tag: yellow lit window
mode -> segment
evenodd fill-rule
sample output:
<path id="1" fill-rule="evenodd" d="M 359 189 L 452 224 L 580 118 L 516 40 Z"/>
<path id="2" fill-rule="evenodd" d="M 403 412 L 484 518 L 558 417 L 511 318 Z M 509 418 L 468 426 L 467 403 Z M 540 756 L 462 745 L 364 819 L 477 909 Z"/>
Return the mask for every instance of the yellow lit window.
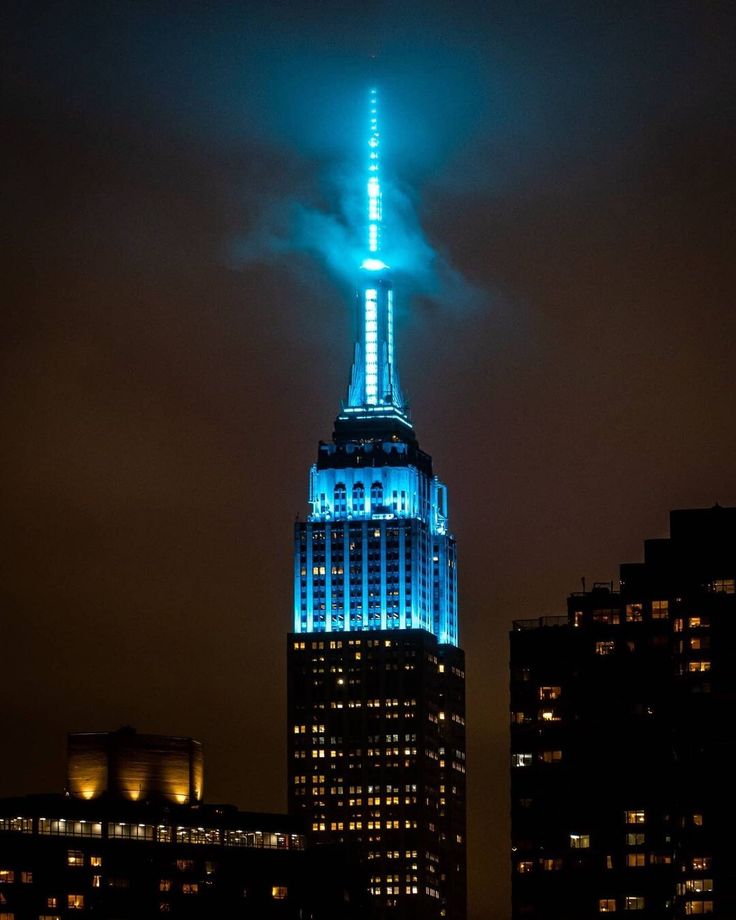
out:
<path id="1" fill-rule="evenodd" d="M 93 875 L 92 878 L 92 887 L 95 888 L 100 888 L 101 886 L 101 876 L 99 875 Z"/>
<path id="2" fill-rule="evenodd" d="M 26 871 L 21 871 L 21 883 L 26 884 L 33 884 L 33 872 L 29 870 L 24 870 Z"/>
<path id="3" fill-rule="evenodd" d="M 77 867 L 84 866 L 84 853 L 79 850 L 67 850 L 67 865 Z"/>
<path id="4" fill-rule="evenodd" d="M 558 762 L 562 760 L 562 750 L 552 750 L 550 751 L 543 751 L 541 754 L 541 760 L 545 763 L 554 763 Z"/>
<path id="5" fill-rule="evenodd" d="M 562 869 L 562 859 L 558 858 L 543 858 L 542 861 L 542 867 L 544 871 L 558 871 Z"/>
<path id="6" fill-rule="evenodd" d="M 703 826 L 703 817 L 702 813 L 694 813 L 692 816 L 692 821 L 693 825 L 698 826 Z"/>
<path id="7" fill-rule="evenodd" d="M 603 899 L 599 899 L 598 906 L 599 912 L 616 912 L 616 900 L 611 898 L 605 898 Z"/>
<path id="8" fill-rule="evenodd" d="M 15 874 L 14 870 L 6 869 L 0 869 L 0 884 L 11 883 L 15 882 Z"/>
<path id="9" fill-rule="evenodd" d="M 195 882 L 191 882 L 187 883 L 186 882 L 182 884 L 182 893 L 185 895 L 194 895 L 198 894 L 199 890 L 199 884 Z"/>
<path id="10" fill-rule="evenodd" d="M 714 887 L 713 879 L 705 878 L 700 878 L 696 879 L 687 879 L 682 886 L 684 892 L 712 892 Z"/>
<path id="11" fill-rule="evenodd" d="M 67 894 L 67 908 L 70 910 L 84 910 L 84 895 L 80 894 Z"/>
<path id="12" fill-rule="evenodd" d="M 276 900 L 283 900 L 287 898 L 288 894 L 288 890 L 287 886 L 272 886 L 271 893 L 272 898 Z"/>
<path id="13" fill-rule="evenodd" d="M 707 856 L 702 856 L 698 857 L 693 857 L 691 861 L 692 869 L 695 870 L 707 870 L 711 868 L 712 861 L 711 857 Z"/>
<path id="14" fill-rule="evenodd" d="M 629 846 L 640 846 L 644 845 L 645 841 L 645 833 L 626 833 L 626 844 Z"/>
<path id="15" fill-rule="evenodd" d="M 533 872 L 534 868 L 534 862 L 530 860 L 522 860 L 517 863 L 517 872 L 521 874 L 527 874 Z"/>
<path id="16" fill-rule="evenodd" d="M 50 897 L 48 898 L 47 899 L 47 905 L 45 905 L 49 908 L 57 908 L 58 904 L 58 899 L 55 897 Z"/>
<path id="17" fill-rule="evenodd" d="M 590 848 L 590 836 L 586 834 L 576 834 L 570 834 L 570 844 L 571 848 Z"/>
<path id="18" fill-rule="evenodd" d="M 644 853 L 626 853 L 626 866 L 631 868 L 634 867 L 642 867 L 646 865 L 646 858 Z"/>
<path id="19" fill-rule="evenodd" d="M 705 672 L 710 671 L 711 667 L 711 661 L 700 660 L 698 661 L 690 661 L 688 664 L 688 672 L 693 673 Z"/>
<path id="20" fill-rule="evenodd" d="M 626 605 L 626 622 L 641 622 L 643 618 L 643 605 L 640 603 L 632 603 Z"/>
<path id="21" fill-rule="evenodd" d="M 159 891 L 164 892 L 170 892 L 172 884 L 171 880 L 167 879 L 161 879 L 159 883 Z"/>
<path id="22" fill-rule="evenodd" d="M 645 906 L 645 899 L 641 896 L 625 896 L 624 901 L 624 911 L 635 910 L 643 910 Z"/>
<path id="23" fill-rule="evenodd" d="M 595 642 L 595 653 L 598 655 L 609 655 L 615 653 L 615 642 L 612 640 L 604 640 Z"/>
<path id="24" fill-rule="evenodd" d="M 634 811 L 625 811 L 625 822 L 628 824 L 642 824 L 646 823 L 646 813 L 642 810 L 638 810 Z"/>
<path id="25" fill-rule="evenodd" d="M 542 701 L 552 701 L 558 699 L 562 691 L 560 686 L 541 686 L 539 689 L 539 699 Z"/>
<path id="26" fill-rule="evenodd" d="M 669 600 L 653 600 L 652 603 L 652 612 L 651 610 L 652 619 L 667 619 L 669 614 Z"/>
<path id="27" fill-rule="evenodd" d="M 714 902 L 711 900 L 700 901 L 702 900 L 685 901 L 685 916 L 705 914 L 712 914 L 714 911 Z"/>
<path id="28" fill-rule="evenodd" d="M 102 857 L 98 855 L 91 855 L 90 858 L 90 867 L 102 867 Z"/>

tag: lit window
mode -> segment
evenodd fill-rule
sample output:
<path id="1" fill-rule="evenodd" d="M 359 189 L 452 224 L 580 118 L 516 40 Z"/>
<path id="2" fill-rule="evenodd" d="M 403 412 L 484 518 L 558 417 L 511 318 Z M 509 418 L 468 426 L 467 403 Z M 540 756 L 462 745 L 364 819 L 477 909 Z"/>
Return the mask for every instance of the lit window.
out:
<path id="1" fill-rule="evenodd" d="M 704 914 L 712 914 L 714 911 L 714 903 L 712 900 L 698 901 L 685 901 L 685 912 L 686 916 Z"/>
<path id="2" fill-rule="evenodd" d="M 84 866 L 84 852 L 77 850 L 67 850 L 67 865 L 77 867 Z"/>
<path id="3" fill-rule="evenodd" d="M 685 881 L 683 887 L 685 892 L 712 892 L 714 887 L 713 879 L 707 878 L 699 878 L 697 879 L 689 879 Z"/>
<path id="4" fill-rule="evenodd" d="M 198 894 L 199 890 L 199 884 L 195 882 L 191 882 L 187 883 L 186 882 L 182 884 L 182 893 L 185 895 L 194 895 Z"/>
<path id="5" fill-rule="evenodd" d="M 711 667 L 711 661 L 700 660 L 698 661 L 690 661 L 688 664 L 688 672 L 693 673 L 705 672 L 710 671 Z"/>
<path id="6" fill-rule="evenodd" d="M 21 871 L 21 883 L 26 884 L 33 884 L 33 872 L 28 870 L 24 870 L 26 871 Z"/>
<path id="7" fill-rule="evenodd" d="M 691 863 L 693 870 L 707 870 L 711 868 L 712 861 L 711 857 L 707 856 L 702 856 L 700 857 L 693 857 Z"/>
<path id="8" fill-rule="evenodd" d="M 14 870 L 6 869 L 0 869 L 0 884 L 11 883 L 15 882 L 15 874 Z"/>
<path id="9" fill-rule="evenodd" d="M 642 867 L 646 865 L 646 858 L 644 853 L 626 853 L 626 866 L 631 868 L 634 867 Z"/>
<path id="10" fill-rule="evenodd" d="M 543 871 L 558 871 L 562 869 L 562 859 L 558 858 L 545 858 L 541 860 Z"/>
<path id="11" fill-rule="evenodd" d="M 517 872 L 521 874 L 528 874 L 534 871 L 534 862 L 530 860 L 522 860 L 517 863 Z"/>
<path id="12" fill-rule="evenodd" d="M 609 655 L 615 652 L 615 640 L 604 640 L 595 642 L 595 653 L 598 655 Z"/>
<path id="13" fill-rule="evenodd" d="M 641 896 L 626 896 L 624 899 L 624 910 L 643 910 L 645 906 L 645 899 Z"/>
<path id="14" fill-rule="evenodd" d="M 646 813 L 642 810 L 638 810 L 634 811 L 625 811 L 625 822 L 628 824 L 642 824 L 646 823 Z"/>
<path id="15" fill-rule="evenodd" d="M 715 592 L 720 593 L 732 594 L 736 593 L 736 579 L 718 579 L 713 582 L 712 590 Z"/>
<path id="16" fill-rule="evenodd" d="M 80 894 L 67 894 L 67 908 L 70 910 L 84 910 L 84 895 Z"/>
<path id="17" fill-rule="evenodd" d="M 101 876 L 99 875 L 93 875 L 92 878 L 92 887 L 95 888 L 100 888 L 101 886 Z"/>
<path id="18" fill-rule="evenodd" d="M 641 622 L 643 618 L 643 605 L 640 603 L 632 603 L 626 605 L 626 622 Z"/>
<path id="19" fill-rule="evenodd" d="M 512 755 L 512 767 L 526 767 L 531 766 L 533 759 L 533 755 L 530 753 L 517 753 Z"/>
<path id="20" fill-rule="evenodd" d="M 672 865 L 672 856 L 669 854 L 661 854 L 651 853 L 649 858 L 650 862 L 650 865 Z"/>
<path id="21" fill-rule="evenodd" d="M 667 619 L 669 615 L 669 600 L 652 600 L 652 609 L 651 613 L 652 619 Z"/>
<path id="22" fill-rule="evenodd" d="M 616 912 L 616 899 L 606 898 L 604 899 L 599 899 L 598 906 L 599 912 Z"/>
<path id="23" fill-rule="evenodd" d="M 272 898 L 276 900 L 283 900 L 287 898 L 288 892 L 288 888 L 285 886 L 272 886 L 271 893 Z"/>
<path id="24" fill-rule="evenodd" d="M 47 899 L 47 905 L 45 905 L 49 908 L 57 908 L 58 904 L 58 899 L 55 897 L 50 897 L 48 898 Z"/>
<path id="25" fill-rule="evenodd" d="M 554 709 L 540 709 L 538 716 L 541 721 L 559 721 L 562 719 Z"/>
<path id="26" fill-rule="evenodd" d="M 171 880 L 167 879 L 161 879 L 159 883 L 159 892 L 167 892 L 171 891 L 171 884 L 172 886 Z"/>
<path id="27" fill-rule="evenodd" d="M 557 686 L 541 686 L 539 689 L 539 699 L 542 701 L 552 701 L 558 699 L 561 694 L 561 687 Z"/>
<path id="28" fill-rule="evenodd" d="M 554 763 L 558 762 L 562 760 L 562 751 L 560 750 L 541 751 L 540 759 L 545 763 Z"/>
<path id="29" fill-rule="evenodd" d="M 570 847 L 578 849 L 583 848 L 590 848 L 590 836 L 586 834 L 570 834 Z"/>
<path id="30" fill-rule="evenodd" d="M 90 858 L 90 867 L 102 867 L 102 857 L 98 855 L 91 855 Z"/>
<path id="31" fill-rule="evenodd" d="M 703 826 L 703 813 L 694 813 L 692 816 L 692 822 L 694 826 Z"/>
<path id="32" fill-rule="evenodd" d="M 644 845 L 645 841 L 645 833 L 626 833 L 626 844 L 629 846 L 639 846 Z"/>

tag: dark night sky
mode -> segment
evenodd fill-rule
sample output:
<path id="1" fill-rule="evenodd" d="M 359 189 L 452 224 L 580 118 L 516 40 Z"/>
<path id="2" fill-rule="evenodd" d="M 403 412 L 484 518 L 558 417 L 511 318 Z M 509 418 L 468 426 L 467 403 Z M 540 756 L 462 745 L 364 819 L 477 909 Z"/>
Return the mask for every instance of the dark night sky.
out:
<path id="1" fill-rule="evenodd" d="M 447 484 L 460 554 L 462 641 L 468 653 L 471 920 L 507 918 L 507 629 L 512 619 L 560 611 L 580 580 L 614 579 L 620 561 L 639 559 L 642 538 L 665 535 L 669 508 L 735 503 L 734 126 L 736 19 L 731 1 L 443 4 L 16 2 L 3 3 L 4 140 L 0 152 L 3 193 L 3 530 L 0 638 L 3 660 L 1 795 L 61 787 L 65 731 L 133 725 L 143 730 L 195 735 L 207 745 L 207 797 L 259 810 L 285 808 L 285 635 L 291 622 L 291 522 L 306 509 L 307 471 L 345 393 L 351 354 L 350 229 L 340 215 L 359 163 L 365 89 L 375 77 L 385 99 L 387 167 L 395 185 L 395 238 L 404 240 L 399 356 L 420 439 Z"/>

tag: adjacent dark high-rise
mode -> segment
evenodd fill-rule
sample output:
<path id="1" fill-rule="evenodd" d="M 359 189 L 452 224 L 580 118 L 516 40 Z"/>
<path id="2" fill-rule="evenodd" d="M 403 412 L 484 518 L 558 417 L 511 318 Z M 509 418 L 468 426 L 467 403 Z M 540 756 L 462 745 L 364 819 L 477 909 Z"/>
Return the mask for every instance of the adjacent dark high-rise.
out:
<path id="1" fill-rule="evenodd" d="M 446 488 L 433 473 L 431 457 L 419 448 L 399 382 L 394 353 L 393 293 L 389 266 L 382 260 L 382 204 L 376 95 L 371 93 L 367 180 L 367 248 L 356 298 L 357 338 L 348 396 L 336 420 L 332 441 L 320 443 L 317 460 L 310 473 L 309 517 L 296 525 L 294 567 L 294 630 L 288 639 L 288 765 L 290 810 L 307 818 L 307 832 L 313 841 L 350 846 L 364 865 L 377 917 L 462 920 L 466 916 L 464 658 L 458 643 L 455 542 L 448 529 Z"/>
<path id="2" fill-rule="evenodd" d="M 621 565 L 620 586 L 599 585 L 569 598 L 568 616 L 515 622 L 511 637 L 511 728 L 513 917 L 546 920 L 588 918 L 601 914 L 635 911 L 644 920 L 710 915 L 726 920 L 736 917 L 736 794 L 733 777 L 736 749 L 733 720 L 736 709 L 736 508 L 672 511 L 670 539 L 646 540 L 644 563 Z"/>

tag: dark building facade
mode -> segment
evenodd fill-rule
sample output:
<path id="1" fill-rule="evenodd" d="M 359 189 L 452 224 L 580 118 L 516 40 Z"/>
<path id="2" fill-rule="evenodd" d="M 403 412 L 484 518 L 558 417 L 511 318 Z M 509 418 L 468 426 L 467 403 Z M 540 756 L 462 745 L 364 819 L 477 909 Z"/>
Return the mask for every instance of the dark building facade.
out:
<path id="1" fill-rule="evenodd" d="M 645 562 L 621 565 L 619 588 L 604 584 L 569 597 L 567 616 L 515 622 L 511 635 L 511 745 L 513 918 L 589 918 L 601 914 L 631 912 L 650 920 L 707 914 L 726 920 L 736 917 L 736 790 L 733 777 L 736 747 L 732 721 L 736 707 L 736 508 L 672 511 L 670 538 L 645 541 Z"/>
<path id="2" fill-rule="evenodd" d="M 114 760 L 123 771 L 138 769 L 142 758 L 149 776 L 159 771 L 163 778 L 159 788 L 149 784 L 145 796 L 113 789 L 90 796 L 87 783 L 75 794 L 40 795 L 0 800 L 0 919 L 5 920 L 53 920 L 91 915 L 111 920 L 128 920 L 165 915 L 184 918 L 282 918 L 290 920 L 339 920 L 362 917 L 360 902 L 363 880 L 354 878 L 348 853 L 308 849 L 299 820 L 282 815 L 239 812 L 233 805 L 178 804 L 171 794 L 167 770 L 181 767 L 179 752 L 192 749 L 201 768 L 201 746 L 192 740 L 138 735 L 128 730 L 70 737 L 69 775 L 76 776 L 80 746 L 87 759 L 92 746 L 100 753 L 115 751 Z M 153 755 L 153 739 L 161 754 Z"/>
<path id="3" fill-rule="evenodd" d="M 368 173 L 368 245 L 356 298 L 357 336 L 348 395 L 336 420 L 332 441 L 320 443 L 317 460 L 310 473 L 309 518 L 296 524 L 294 563 L 294 630 L 288 639 L 288 765 L 290 810 L 305 819 L 308 838 L 313 842 L 354 847 L 365 865 L 376 917 L 464 920 L 466 914 L 465 845 L 465 739 L 464 656 L 458 645 L 456 561 L 455 542 L 448 528 L 447 490 L 434 474 L 430 456 L 420 449 L 400 386 L 394 355 L 393 293 L 389 268 L 379 257 L 382 228 L 376 101 L 372 93 Z"/>

